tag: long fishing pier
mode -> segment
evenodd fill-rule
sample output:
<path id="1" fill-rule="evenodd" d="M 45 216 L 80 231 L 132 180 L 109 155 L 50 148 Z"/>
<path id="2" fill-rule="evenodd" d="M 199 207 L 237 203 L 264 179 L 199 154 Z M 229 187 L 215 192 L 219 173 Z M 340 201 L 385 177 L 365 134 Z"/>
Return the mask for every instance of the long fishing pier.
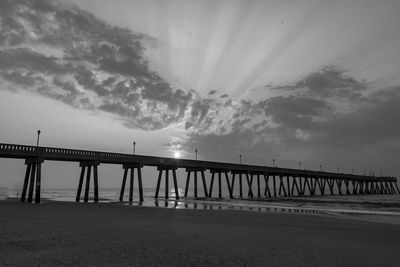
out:
<path id="1" fill-rule="evenodd" d="M 380 177 L 340 173 L 273 167 L 205 161 L 116 153 L 59 148 L 0 143 L 0 158 L 12 158 L 25 159 L 26 171 L 20 201 L 40 203 L 41 181 L 41 164 L 45 161 L 57 161 L 78 162 L 81 169 L 76 196 L 76 202 L 80 201 L 84 181 L 86 176 L 84 196 L 84 202 L 88 202 L 91 175 L 93 176 L 94 192 L 94 201 L 98 203 L 98 165 L 103 164 L 121 165 L 124 171 L 119 200 L 123 200 L 128 174 L 130 179 L 129 202 L 133 202 L 133 195 L 134 173 L 137 172 L 139 195 L 139 201 L 143 201 L 142 168 L 146 166 L 157 167 L 158 175 L 155 198 L 159 198 L 160 185 L 163 178 L 165 182 L 165 198 L 169 199 L 169 174 L 171 173 L 175 192 L 174 199 L 180 199 L 178 188 L 176 169 L 181 168 L 187 172 L 184 198 L 188 196 L 190 178 L 193 177 L 193 197 L 198 198 L 198 178 L 201 177 L 203 190 L 202 197 L 213 197 L 214 179 L 218 185 L 218 197 L 222 199 L 222 184 L 224 179 L 228 189 L 230 198 L 260 198 L 325 195 L 330 194 L 346 195 L 355 194 L 393 194 L 400 193 L 396 177 Z M 205 175 L 206 170 L 212 175 L 208 184 Z M 238 185 L 238 196 L 234 194 L 234 187 Z"/>

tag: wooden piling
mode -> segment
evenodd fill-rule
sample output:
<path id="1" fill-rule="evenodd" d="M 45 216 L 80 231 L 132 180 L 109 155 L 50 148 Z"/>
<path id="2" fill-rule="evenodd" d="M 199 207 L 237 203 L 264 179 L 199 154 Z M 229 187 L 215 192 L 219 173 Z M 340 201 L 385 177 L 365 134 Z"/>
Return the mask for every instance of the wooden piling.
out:
<path id="1" fill-rule="evenodd" d="M 189 171 L 187 171 L 187 175 L 185 189 L 185 194 L 184 192 L 185 199 L 188 195 L 188 191 L 189 187 L 190 179 L 191 172 Z"/>
<path id="2" fill-rule="evenodd" d="M 272 197 L 271 194 L 271 192 L 269 186 L 269 176 L 268 174 L 264 174 L 265 188 L 264 192 L 264 196 Z"/>
<path id="3" fill-rule="evenodd" d="M 35 203 L 40 203 L 41 195 L 40 197 L 41 189 L 41 165 L 42 164 L 38 163 L 36 165 L 36 181 L 35 198 Z"/>
<path id="4" fill-rule="evenodd" d="M 141 171 L 142 165 L 138 165 L 140 166 L 137 168 L 138 179 L 139 191 L 139 198 L 140 202 L 143 202 L 144 199 L 143 194 L 143 188 L 142 179 L 142 175 Z"/>
<path id="5" fill-rule="evenodd" d="M 239 173 L 239 194 L 241 199 L 243 196 L 243 192 L 242 177 L 242 173 Z"/>
<path id="6" fill-rule="evenodd" d="M 326 180 L 321 178 L 318 178 L 318 183 L 320 191 L 320 195 L 323 196 L 324 196 L 325 192 Z"/>
<path id="7" fill-rule="evenodd" d="M 229 170 L 221 169 L 209 169 L 212 176 L 211 179 L 209 195 L 209 197 L 212 197 L 212 192 L 215 174 L 218 174 L 218 197 L 221 198 L 222 198 L 222 173 L 225 173 L 225 178 L 227 185 L 230 197 L 233 198 L 231 185 L 229 181 L 228 174 Z"/>
<path id="8" fill-rule="evenodd" d="M 176 166 L 164 165 L 160 165 L 156 167 L 159 172 L 157 183 L 156 191 L 155 194 L 155 198 L 158 198 L 159 194 L 160 185 L 162 177 L 162 174 L 165 170 L 165 199 L 169 200 L 169 171 L 172 171 L 173 179 L 177 179 L 176 178 L 176 172 L 174 172 L 177 168 Z M 175 184 L 175 180 L 174 180 L 174 184 L 175 198 L 178 199 L 179 199 L 179 194 L 177 185 L 177 181 Z"/>
<path id="9" fill-rule="evenodd" d="M 30 173 L 32 165 L 32 164 L 28 163 L 30 164 L 27 164 L 27 166 L 25 176 L 23 187 L 23 188 L 20 201 L 23 202 L 25 202 L 26 195 L 29 181 Z"/>
<path id="10" fill-rule="evenodd" d="M 120 194 L 119 201 L 121 202 L 123 201 L 123 197 L 125 189 L 127 176 L 128 173 L 128 169 L 126 169 L 128 168 L 124 169 L 123 179 L 122 182 Z"/>
<path id="11" fill-rule="evenodd" d="M 282 196 L 281 191 L 282 190 L 284 194 L 285 198 L 287 196 L 285 187 L 283 181 L 283 177 L 280 173 L 279 177 L 280 181 L 279 192 L 278 192 L 280 196 Z"/>
<path id="12" fill-rule="evenodd" d="M 169 173 L 168 169 L 165 169 L 165 198 L 168 199 L 169 199 Z"/>
<path id="13" fill-rule="evenodd" d="M 162 175 L 162 170 L 158 170 L 159 173 L 157 183 L 155 195 L 156 200 L 157 199 L 159 195 L 160 184 Z"/>
<path id="14" fill-rule="evenodd" d="M 226 181 L 228 188 L 229 194 L 231 199 L 233 199 L 233 187 L 231 187 L 231 185 L 229 181 L 228 173 L 229 172 L 225 171 L 225 175 Z"/>
<path id="15" fill-rule="evenodd" d="M 78 186 L 76 198 L 76 202 L 79 202 L 80 200 L 81 193 L 83 182 L 86 166 L 82 166 L 81 168 L 81 172 Z"/>
<path id="16" fill-rule="evenodd" d="M 400 191 L 398 186 L 396 182 L 394 182 L 396 189 L 397 187 L 397 191 L 400 195 Z"/>
<path id="17" fill-rule="evenodd" d="M 212 195 L 212 191 L 214 180 L 215 172 L 212 172 L 211 175 L 212 175 L 210 184 L 209 193 L 209 197 L 213 196 Z"/>
<path id="18" fill-rule="evenodd" d="M 32 164 L 31 175 L 29 186 L 28 201 L 30 203 L 32 203 L 33 198 L 34 184 L 36 172 L 36 164 Z"/>
<path id="19" fill-rule="evenodd" d="M 346 194 L 349 195 L 350 195 L 349 186 L 349 179 L 345 179 L 344 182 L 346 190 Z"/>
<path id="20" fill-rule="evenodd" d="M 177 180 L 176 169 L 172 169 L 173 179 L 174 187 L 175 195 L 175 199 L 178 200 L 179 200 L 179 194 Z"/>
<path id="21" fill-rule="evenodd" d="M 248 197 L 253 198 L 254 194 L 253 196 L 252 186 L 253 180 L 253 176 L 252 174 L 249 179 L 249 176 L 248 172 L 246 172 L 245 175 L 246 175 L 246 179 L 248 184 Z"/>
<path id="22" fill-rule="evenodd" d="M 339 195 L 342 195 L 341 186 L 342 188 L 342 180 L 340 179 L 335 179 L 336 181 L 336 183 L 338 190 Z"/>
<path id="23" fill-rule="evenodd" d="M 99 193 L 98 186 L 98 167 L 96 164 L 94 167 L 93 165 L 94 171 L 94 202 L 98 202 L 99 200 L 99 196 L 98 198 Z"/>
<path id="24" fill-rule="evenodd" d="M 221 172 L 218 172 L 218 183 L 219 189 L 218 193 L 219 192 L 218 194 L 219 198 L 222 198 L 222 191 L 221 176 Z"/>
<path id="25" fill-rule="evenodd" d="M 196 198 L 198 197 L 197 184 L 197 171 L 195 171 L 194 174 L 194 197 Z"/>
<path id="26" fill-rule="evenodd" d="M 200 172 L 201 177 L 202 181 L 203 189 L 205 197 L 208 197 L 209 195 L 207 188 L 204 172 L 204 168 L 192 167 L 190 168 L 186 168 L 187 176 L 185 190 L 185 197 L 189 196 L 188 195 L 188 190 L 190 182 L 191 173 L 193 173 L 194 180 L 193 181 L 193 192 L 194 198 L 197 198 L 198 196 L 198 172 Z"/>
<path id="27" fill-rule="evenodd" d="M 130 172 L 130 180 L 129 195 L 129 202 L 133 202 L 133 197 L 134 181 L 134 168 L 129 168 Z"/>
<path id="28" fill-rule="evenodd" d="M 79 181 L 76 198 L 76 202 L 80 202 L 81 191 L 82 193 L 83 182 L 85 178 L 85 172 L 86 174 L 86 179 L 84 197 L 84 202 L 88 202 L 89 200 L 90 184 L 91 174 L 91 170 L 93 167 L 93 183 L 94 187 L 93 191 L 94 197 L 94 202 L 98 202 L 98 167 L 99 163 L 96 161 L 83 161 L 79 163 L 81 170 Z"/>
<path id="29" fill-rule="evenodd" d="M 91 171 L 91 167 L 92 167 L 90 164 L 88 167 L 87 165 L 87 169 L 86 184 L 85 189 L 84 202 L 88 202 L 89 196 L 90 183 Z"/>
<path id="30" fill-rule="evenodd" d="M 287 193 L 288 197 L 291 197 L 291 192 L 290 191 L 291 187 L 290 186 L 290 182 L 289 177 L 290 179 L 289 175 L 286 175 L 287 189 Z"/>

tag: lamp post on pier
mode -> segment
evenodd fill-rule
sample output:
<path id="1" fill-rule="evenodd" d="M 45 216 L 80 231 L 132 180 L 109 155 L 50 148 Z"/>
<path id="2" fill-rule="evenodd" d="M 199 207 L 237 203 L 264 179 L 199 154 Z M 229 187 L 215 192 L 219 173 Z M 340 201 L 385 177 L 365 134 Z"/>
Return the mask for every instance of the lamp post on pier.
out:
<path id="1" fill-rule="evenodd" d="M 197 161 L 197 154 L 198 150 L 196 148 L 195 150 L 195 158 Z"/>
<path id="2" fill-rule="evenodd" d="M 133 155 L 135 155 L 135 148 L 136 142 L 134 140 L 133 145 Z"/>
<path id="3" fill-rule="evenodd" d="M 240 165 L 242 162 L 242 155 L 240 153 L 239 158 Z"/>
<path id="4" fill-rule="evenodd" d="M 275 158 L 273 158 L 273 167 L 275 167 Z"/>
<path id="5" fill-rule="evenodd" d="M 39 142 L 40 136 L 41 131 L 39 129 L 37 132 L 37 148 L 39 146 Z"/>

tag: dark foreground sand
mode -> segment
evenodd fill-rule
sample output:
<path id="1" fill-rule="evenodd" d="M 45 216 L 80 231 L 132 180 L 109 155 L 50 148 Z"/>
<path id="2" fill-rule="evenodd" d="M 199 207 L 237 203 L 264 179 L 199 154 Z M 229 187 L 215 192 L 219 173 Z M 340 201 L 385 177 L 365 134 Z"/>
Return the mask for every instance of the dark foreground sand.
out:
<path id="1" fill-rule="evenodd" d="M 106 266 L 182 266 L 194 265 L 203 266 L 209 265 L 254 266 L 400 266 L 400 226 L 316 215 L 309 215 L 274 213 L 260 213 L 233 211 L 181 210 L 122 206 L 116 203 L 103 204 L 61 203 L 50 202 L 39 205 L 20 203 L 15 200 L 0 201 L 0 266 L 61 266 L 65 265 Z"/>

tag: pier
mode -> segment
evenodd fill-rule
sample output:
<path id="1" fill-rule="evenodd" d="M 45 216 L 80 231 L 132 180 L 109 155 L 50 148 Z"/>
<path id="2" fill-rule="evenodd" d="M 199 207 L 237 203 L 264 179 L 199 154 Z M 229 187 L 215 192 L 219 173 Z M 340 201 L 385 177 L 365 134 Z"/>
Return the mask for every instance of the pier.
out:
<path id="1" fill-rule="evenodd" d="M 26 170 L 20 201 L 40 203 L 41 181 L 41 164 L 45 161 L 54 161 L 77 162 L 81 170 L 77 192 L 76 201 L 80 203 L 82 190 L 85 184 L 83 202 L 89 202 L 89 190 L 92 178 L 94 189 L 94 201 L 98 203 L 98 165 L 103 164 L 109 164 L 120 165 L 124 171 L 119 201 L 123 201 L 126 182 L 129 172 L 129 201 L 133 202 L 133 186 L 135 174 L 138 181 L 139 201 L 143 201 L 142 167 L 156 167 L 158 171 L 158 177 L 155 194 L 155 198 L 159 197 L 160 183 L 164 179 L 165 184 L 165 198 L 168 199 L 169 180 L 171 176 L 174 187 L 176 200 L 180 198 L 177 183 L 177 169 L 185 169 L 187 173 L 184 198 L 190 194 L 189 189 L 190 177 L 193 176 L 193 197 L 198 198 L 198 174 L 202 181 L 202 191 L 201 196 L 212 197 L 214 182 L 214 178 L 217 178 L 216 186 L 218 190 L 218 197 L 222 198 L 221 190 L 223 183 L 227 186 L 230 198 L 265 198 L 307 196 L 334 194 L 342 195 L 363 194 L 400 194 L 396 177 L 380 177 L 340 173 L 251 165 L 196 160 L 149 156 L 60 148 L 0 143 L 0 158 L 16 158 L 25 160 Z M 207 170 L 211 175 L 211 180 L 207 182 L 205 174 Z M 234 187 L 239 185 L 239 195 L 234 194 Z M 236 177 L 238 180 L 235 184 Z"/>

